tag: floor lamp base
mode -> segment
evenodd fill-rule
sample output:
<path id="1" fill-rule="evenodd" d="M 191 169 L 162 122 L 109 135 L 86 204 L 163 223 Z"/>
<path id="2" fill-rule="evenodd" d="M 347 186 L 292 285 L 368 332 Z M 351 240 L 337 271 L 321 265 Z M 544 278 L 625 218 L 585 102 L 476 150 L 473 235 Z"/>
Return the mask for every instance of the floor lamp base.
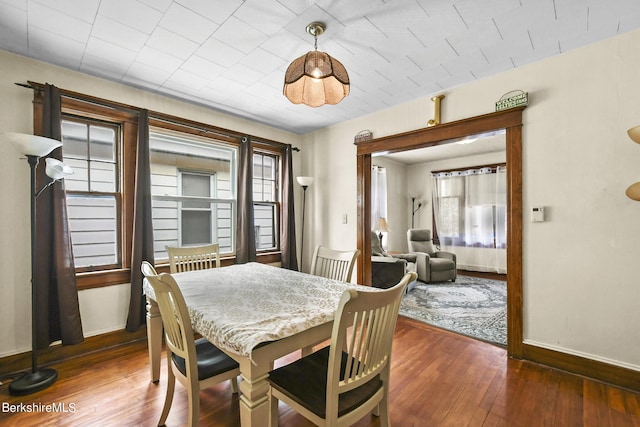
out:
<path id="1" fill-rule="evenodd" d="M 53 384 L 58 379 L 58 372 L 53 369 L 40 369 L 34 372 L 30 372 L 9 384 L 9 392 L 13 395 L 26 395 L 34 393 L 44 389 Z"/>

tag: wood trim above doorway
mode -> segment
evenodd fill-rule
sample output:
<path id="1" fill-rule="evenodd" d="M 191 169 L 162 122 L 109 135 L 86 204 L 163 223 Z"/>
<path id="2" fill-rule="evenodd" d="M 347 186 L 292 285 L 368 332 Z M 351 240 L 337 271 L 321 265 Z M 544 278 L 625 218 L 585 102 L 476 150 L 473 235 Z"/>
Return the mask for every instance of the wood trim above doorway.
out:
<path id="1" fill-rule="evenodd" d="M 522 113 L 526 107 L 520 107 L 402 133 L 356 143 L 357 149 L 357 201 L 358 219 L 357 244 L 360 251 L 357 266 L 358 283 L 371 285 L 371 202 L 370 198 L 372 154 L 382 152 L 397 152 L 446 144 L 457 138 L 503 129 L 506 131 L 507 182 L 507 222 L 508 226 L 507 241 L 507 281 L 508 353 L 510 357 L 523 358 L 522 277 L 522 230 L 523 222 L 522 211 Z"/>

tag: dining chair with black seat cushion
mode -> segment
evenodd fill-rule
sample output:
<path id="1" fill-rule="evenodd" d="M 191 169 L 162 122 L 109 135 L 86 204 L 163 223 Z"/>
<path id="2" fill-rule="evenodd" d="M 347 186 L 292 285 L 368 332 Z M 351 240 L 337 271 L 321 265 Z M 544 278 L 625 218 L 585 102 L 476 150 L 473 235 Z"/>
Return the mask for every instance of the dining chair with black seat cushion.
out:
<path id="1" fill-rule="evenodd" d="M 212 268 L 220 268 L 220 251 L 218 242 L 206 245 L 177 247 L 166 246 L 170 264 L 170 273 L 174 273 Z"/>
<path id="2" fill-rule="evenodd" d="M 166 398 L 158 425 L 163 426 L 169 414 L 172 403 L 176 379 L 186 387 L 188 396 L 188 426 L 198 426 L 200 404 L 199 399 L 199 391 L 227 380 L 231 380 L 233 393 L 238 393 L 237 377 L 240 373 L 238 363 L 204 338 L 194 340 L 194 335 L 184 298 L 174 278 L 169 274 L 154 275 L 149 273 L 155 272 L 149 263 L 143 261 L 142 270 L 153 289 L 164 327 L 168 369 Z"/>
<path id="3" fill-rule="evenodd" d="M 278 425 L 278 404 L 282 401 L 318 426 L 350 426 L 371 412 L 380 417 L 380 426 L 389 426 L 388 398 L 390 375 L 390 362 L 392 343 L 400 302 L 408 283 L 416 280 L 416 274 L 412 272 L 405 275 L 396 286 L 383 290 L 346 290 L 341 297 L 334 319 L 330 345 L 290 364 L 271 371 L 269 376 L 270 426 Z"/>
<path id="4" fill-rule="evenodd" d="M 321 246 L 316 246 L 312 260 L 310 274 L 336 280 L 346 282 L 350 282 L 356 259 L 360 252 L 358 249 L 347 251 L 340 251 Z"/>

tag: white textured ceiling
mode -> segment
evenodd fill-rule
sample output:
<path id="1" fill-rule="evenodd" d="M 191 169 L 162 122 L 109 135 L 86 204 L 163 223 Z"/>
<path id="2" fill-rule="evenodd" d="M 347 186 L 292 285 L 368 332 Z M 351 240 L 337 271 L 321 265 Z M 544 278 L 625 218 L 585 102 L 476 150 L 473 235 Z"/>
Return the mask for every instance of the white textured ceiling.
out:
<path id="1" fill-rule="evenodd" d="M 250 0 L 0 0 L 0 49 L 31 57 L 68 68 L 203 105 L 298 133 L 304 133 L 386 108 L 415 98 L 433 95 L 456 86 L 626 32 L 640 27 L 640 0 Z M 315 108 L 291 104 L 282 94 L 284 72 L 290 62 L 313 48 L 313 38 L 305 32 L 306 25 L 314 21 L 324 22 L 328 29 L 318 40 L 318 49 L 329 53 L 345 65 L 351 78 L 351 94 L 339 104 Z"/>

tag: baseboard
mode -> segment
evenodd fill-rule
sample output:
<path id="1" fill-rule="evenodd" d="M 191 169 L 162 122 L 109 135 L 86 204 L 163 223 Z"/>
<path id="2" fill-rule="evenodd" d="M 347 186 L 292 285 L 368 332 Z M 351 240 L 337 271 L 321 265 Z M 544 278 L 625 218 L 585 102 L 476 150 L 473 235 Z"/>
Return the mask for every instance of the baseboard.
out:
<path id="1" fill-rule="evenodd" d="M 523 359 L 586 377 L 629 390 L 636 392 L 640 392 L 640 372 L 633 370 L 578 356 L 544 348 L 525 343 L 523 346 Z"/>
<path id="2" fill-rule="evenodd" d="M 457 272 L 458 275 L 463 275 L 467 276 L 478 277 L 493 280 L 507 281 L 507 278 L 506 274 L 502 274 L 493 272 L 483 272 L 467 270 L 458 269 Z"/>
<path id="3" fill-rule="evenodd" d="M 57 363 L 93 352 L 115 347 L 146 339 L 146 326 L 142 326 L 137 332 L 128 332 L 124 330 L 120 330 L 85 338 L 84 341 L 78 344 L 65 346 L 60 345 L 56 345 L 38 351 L 38 366 L 44 366 Z M 26 370 L 31 368 L 31 352 L 26 352 L 0 358 L 1 376 Z"/>

